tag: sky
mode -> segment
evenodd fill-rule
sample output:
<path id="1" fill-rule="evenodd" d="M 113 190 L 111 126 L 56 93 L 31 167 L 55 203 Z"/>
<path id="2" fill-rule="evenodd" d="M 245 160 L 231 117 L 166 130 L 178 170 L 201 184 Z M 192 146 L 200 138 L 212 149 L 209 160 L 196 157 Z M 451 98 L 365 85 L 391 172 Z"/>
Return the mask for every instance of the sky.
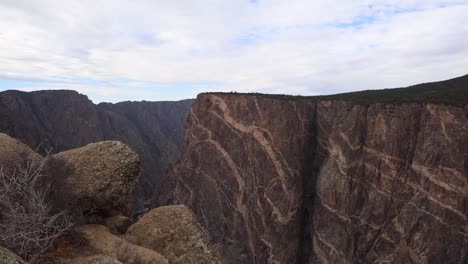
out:
<path id="1" fill-rule="evenodd" d="M 332 94 L 359 90 L 397 87 L 452 78 L 468 74 L 468 1 L 404 0 L 385 1 L 331 0 L 104 0 L 0 0 L 0 91 L 11 89 L 29 91 L 47 89 L 70 89 L 85 94 L 96 103 L 100 102 L 177 100 L 196 97 L 197 93 L 209 91 L 226 91 L 272 93 L 300 95 Z"/>

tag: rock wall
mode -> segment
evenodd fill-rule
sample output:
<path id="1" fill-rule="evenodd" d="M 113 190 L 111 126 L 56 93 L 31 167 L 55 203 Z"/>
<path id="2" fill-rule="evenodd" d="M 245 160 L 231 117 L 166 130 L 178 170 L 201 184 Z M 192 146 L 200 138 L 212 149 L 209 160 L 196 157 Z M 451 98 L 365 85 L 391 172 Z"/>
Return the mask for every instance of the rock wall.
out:
<path id="1" fill-rule="evenodd" d="M 279 98 L 260 96 L 217 94 L 203 94 L 198 97 L 189 114 L 185 127 L 181 159 L 170 170 L 159 199 L 161 204 L 185 204 L 191 207 L 223 257 L 223 263 L 464 263 L 467 259 L 468 227 L 467 223 L 468 199 L 468 106 L 459 107 L 424 103 L 381 103 L 359 104 L 343 101 L 306 98 Z"/>
<path id="2" fill-rule="evenodd" d="M 142 200 L 149 198 L 158 187 L 158 182 L 162 178 L 167 165 L 178 157 L 182 134 L 183 124 L 193 100 L 187 100 L 176 102 L 125 102 L 114 104 L 104 103 L 96 105 L 85 96 L 74 91 L 63 90 L 30 92 L 10 91 L 0 92 L 0 131 L 19 139 L 42 154 L 48 149 L 55 153 L 83 146 L 90 143 L 107 140 L 118 140 L 128 145 L 138 153 L 143 161 L 144 171 L 136 190 L 136 196 Z"/>
<path id="3" fill-rule="evenodd" d="M 317 106 L 318 150 L 323 156 L 316 181 L 315 197 L 312 211 L 310 236 L 312 240 L 311 263 L 463 263 L 467 260 L 468 248 L 467 202 L 468 186 L 467 164 L 468 152 L 468 107 L 464 108 L 430 104 L 406 104 L 402 105 L 380 104 L 361 106 L 337 102 L 319 102 Z"/>

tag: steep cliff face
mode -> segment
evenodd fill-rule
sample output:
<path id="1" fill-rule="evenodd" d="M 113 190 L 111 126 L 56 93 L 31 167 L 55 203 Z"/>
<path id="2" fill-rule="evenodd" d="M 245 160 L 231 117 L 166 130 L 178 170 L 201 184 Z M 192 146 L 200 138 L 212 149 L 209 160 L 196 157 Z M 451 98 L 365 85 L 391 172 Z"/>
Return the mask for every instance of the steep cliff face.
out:
<path id="1" fill-rule="evenodd" d="M 123 102 L 115 104 L 111 104 L 105 103 L 97 105 L 99 116 L 100 126 L 103 130 L 105 140 L 119 140 L 131 146 L 142 158 L 144 167 L 144 171 L 136 190 L 140 197 L 148 200 L 159 187 L 160 180 L 165 176 L 165 172 L 169 163 L 174 161 L 179 158 L 183 127 L 188 112 L 194 100 L 185 100 L 174 102 Z"/>
<path id="2" fill-rule="evenodd" d="M 304 166 L 308 161 L 304 154 L 312 143 L 311 127 L 315 105 L 305 100 L 294 102 L 245 96 L 200 95 L 189 114 L 185 128 L 184 145 L 181 160 L 172 169 L 169 176 L 174 181 L 169 181 L 163 189 L 173 191 L 161 198 L 163 203 L 184 203 L 192 207 L 201 222 L 209 232 L 212 242 L 220 247 L 225 263 L 265 263 L 269 260 L 280 260 L 284 263 L 293 263 L 297 254 L 303 187 Z"/>
<path id="3" fill-rule="evenodd" d="M 314 98 L 279 98 L 257 95 L 201 94 L 197 99 L 189 113 L 185 129 L 181 160 L 172 167 L 159 198 L 162 204 L 185 204 L 192 208 L 222 255 L 225 263 L 464 263 L 467 259 L 468 227 L 467 223 L 468 199 L 468 106 L 453 106 L 420 102 L 390 103 L 357 103 L 350 101 Z"/>
<path id="4" fill-rule="evenodd" d="M 54 153 L 83 146 L 90 143 L 106 140 L 118 140 L 132 147 L 142 158 L 144 165 L 144 172 L 136 189 L 137 198 L 146 199 L 152 195 L 169 162 L 173 161 L 178 156 L 183 124 L 193 100 L 187 100 L 176 102 L 126 102 L 115 104 L 103 104 L 95 105 L 85 96 L 73 91 L 61 90 L 57 91 L 41 91 L 28 93 L 16 91 L 0 92 L 0 131 L 23 141 L 33 148 L 42 152 L 51 149 Z"/>
<path id="5" fill-rule="evenodd" d="M 405 104 L 401 105 L 375 104 L 368 106 L 360 106 L 339 102 L 318 102 L 317 107 L 317 152 L 323 156 L 317 176 L 314 202 L 310 220 L 312 245 L 310 263 L 464 263 L 467 259 L 468 250 L 466 246 L 468 241 L 467 209 L 468 179 L 467 171 L 468 145 L 468 108 L 428 104 Z"/>

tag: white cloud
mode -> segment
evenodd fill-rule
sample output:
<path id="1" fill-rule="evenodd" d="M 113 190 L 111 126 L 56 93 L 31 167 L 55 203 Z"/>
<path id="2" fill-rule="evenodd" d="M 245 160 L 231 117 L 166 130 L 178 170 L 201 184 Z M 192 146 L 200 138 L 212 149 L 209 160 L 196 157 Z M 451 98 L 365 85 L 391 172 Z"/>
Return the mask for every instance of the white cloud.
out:
<path id="1" fill-rule="evenodd" d="M 260 0 L 255 3 L 248 1 L 211 0 L 199 1 L 67 1 L 45 0 L 36 1 L 0 0 L 0 72 L 11 79 L 40 79 L 42 84 L 24 89 L 55 88 L 76 89 L 85 93 L 92 93 L 97 101 L 107 100 L 106 93 L 119 94 L 119 99 L 126 97 L 135 99 L 183 98 L 193 96 L 195 92 L 210 90 L 273 92 L 309 95 L 398 86 L 449 78 L 468 73 L 468 1 L 403 0 L 397 1 L 356 1 Z M 194 88 L 177 90 L 181 83 L 195 83 Z M 132 85 L 112 81 L 121 78 L 136 80 Z M 69 80 L 57 82 L 57 78 Z"/>

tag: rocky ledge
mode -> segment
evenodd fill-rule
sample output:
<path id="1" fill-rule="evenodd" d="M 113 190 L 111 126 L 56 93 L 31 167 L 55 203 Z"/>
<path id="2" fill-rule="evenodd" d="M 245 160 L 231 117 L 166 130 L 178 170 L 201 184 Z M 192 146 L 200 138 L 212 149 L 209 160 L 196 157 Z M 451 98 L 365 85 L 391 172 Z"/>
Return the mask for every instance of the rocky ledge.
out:
<path id="1" fill-rule="evenodd" d="M 134 223 L 129 217 L 130 195 L 137 182 L 142 166 L 140 159 L 127 145 L 114 141 L 106 141 L 88 145 L 84 147 L 63 152 L 46 158 L 43 174 L 47 184 L 45 187 L 50 189 L 49 199 L 55 209 L 68 211 L 75 222 L 75 226 L 62 236 L 58 237 L 50 248 L 40 259 L 40 263 L 70 264 L 81 263 L 92 263 L 127 264 L 142 263 L 165 264 L 172 263 L 215 264 L 220 263 L 217 254 L 212 250 L 205 232 L 187 207 L 183 206 L 169 206 L 153 209 Z M 7 168 L 15 169 L 32 162 L 40 162 L 43 158 L 24 144 L 4 134 L 0 134 L 0 168 Z M 8 249 L 9 245 L 6 241 L 0 241 L 0 257 L 0 264 L 21 264 L 25 262 Z"/>

